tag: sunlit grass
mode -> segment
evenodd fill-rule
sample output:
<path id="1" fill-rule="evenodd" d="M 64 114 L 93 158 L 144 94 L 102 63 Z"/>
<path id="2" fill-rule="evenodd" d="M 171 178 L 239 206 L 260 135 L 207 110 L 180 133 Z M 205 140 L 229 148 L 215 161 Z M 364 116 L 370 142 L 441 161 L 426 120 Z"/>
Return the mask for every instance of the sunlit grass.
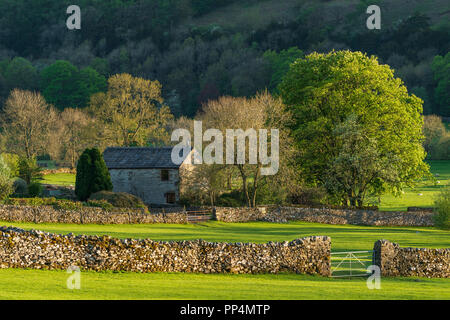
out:
<path id="1" fill-rule="evenodd" d="M 291 274 L 284 274 L 272 275 L 266 274 L 256 275 L 165 273 L 146 273 L 81 272 L 81 288 L 77 290 L 69 290 L 66 286 L 66 282 L 69 275 L 64 271 L 22 270 L 18 269 L 2 269 L 0 273 L 0 299 L 188 299 L 267 299 L 271 300 L 282 299 L 437 299 L 450 299 L 450 279 L 383 278 L 381 279 L 381 290 L 368 290 L 365 279 L 334 279 L 325 277 Z"/>
<path id="2" fill-rule="evenodd" d="M 435 178 L 435 180 L 429 179 L 422 181 L 424 182 L 419 183 L 417 187 L 413 189 L 410 188 L 405 190 L 403 194 L 399 197 L 395 197 L 392 195 L 385 195 L 381 197 L 380 210 L 387 211 L 406 211 L 408 207 L 434 207 L 434 201 L 439 192 L 444 188 L 450 186 L 450 161 L 429 161 L 431 172 Z"/>
<path id="3" fill-rule="evenodd" d="M 40 183 L 57 185 L 66 186 L 70 185 L 75 186 L 75 179 L 76 175 L 75 174 L 65 173 L 57 173 L 55 174 L 51 174 L 45 175 L 43 176 L 43 180 L 40 181 Z"/>
<path id="4" fill-rule="evenodd" d="M 64 234 L 68 233 L 94 235 L 108 235 L 118 238 L 147 238 L 160 241 L 201 239 L 214 242 L 249 242 L 262 243 L 270 241 L 288 241 L 298 238 L 309 236 L 325 235 L 331 237 L 333 251 L 359 250 L 372 250 L 374 242 L 380 239 L 384 239 L 399 243 L 402 246 L 441 248 L 450 247 L 450 232 L 430 227 L 390 227 L 368 226 L 336 225 L 302 222 L 294 222 L 283 224 L 261 222 L 239 223 L 210 222 L 198 224 L 152 224 L 116 225 L 43 224 L 11 222 L 0 222 L 0 225 L 11 225 L 26 229 L 38 229 L 53 233 Z"/>

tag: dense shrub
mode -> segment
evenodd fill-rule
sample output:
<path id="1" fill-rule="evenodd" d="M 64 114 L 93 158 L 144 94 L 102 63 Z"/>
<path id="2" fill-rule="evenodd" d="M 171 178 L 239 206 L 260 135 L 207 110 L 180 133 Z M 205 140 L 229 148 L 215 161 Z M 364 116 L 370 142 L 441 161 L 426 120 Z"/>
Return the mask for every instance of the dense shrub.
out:
<path id="1" fill-rule="evenodd" d="M 41 198 L 35 197 L 33 198 L 12 198 L 8 199 L 7 204 L 13 205 L 24 206 L 34 206 L 53 205 L 57 201 L 54 197 L 48 198 Z"/>
<path id="2" fill-rule="evenodd" d="M 90 196 L 89 200 L 103 200 L 109 203 L 115 207 L 122 208 L 147 208 L 143 202 L 139 197 L 123 192 L 100 191 L 95 193 Z"/>
<path id="3" fill-rule="evenodd" d="M 41 171 L 42 169 L 38 166 L 35 158 L 27 158 L 23 157 L 19 159 L 18 165 L 19 177 L 26 181 L 28 185 L 29 185 L 34 181 L 41 179 L 42 177 Z"/>
<path id="4" fill-rule="evenodd" d="M 226 193 L 221 194 L 218 198 L 217 196 L 216 204 L 214 205 L 221 207 L 241 207 L 246 205 L 246 203 L 244 199 L 243 198 L 242 191 L 240 190 L 233 190 L 233 191 Z"/>
<path id="5" fill-rule="evenodd" d="M 436 226 L 443 229 L 450 229 L 450 188 L 446 188 L 445 190 L 441 192 L 435 202 L 436 209 L 437 213 L 434 217 L 434 221 L 435 225 Z"/>
<path id="6" fill-rule="evenodd" d="M 427 158 L 434 160 L 446 160 L 450 159 L 450 133 L 446 129 L 440 117 L 435 115 L 424 116 L 424 121 L 423 130 L 425 137 L 425 139 L 423 143 L 424 147 L 427 152 Z"/>
<path id="7" fill-rule="evenodd" d="M 65 199 L 57 199 L 53 197 L 45 198 L 34 197 L 32 198 L 10 198 L 6 203 L 11 205 L 24 206 L 52 206 L 56 209 L 69 210 L 80 210 L 83 206 L 82 202 L 73 201 Z"/>
<path id="8" fill-rule="evenodd" d="M 13 188 L 13 184 L 12 180 L 8 176 L 1 174 L 0 175 L 0 201 L 4 201 L 6 199 L 12 194 L 14 190 Z"/>
<path id="9" fill-rule="evenodd" d="M 294 193 L 290 195 L 290 202 L 294 204 L 313 205 L 318 205 L 322 204 L 325 200 L 327 196 L 326 192 L 323 188 L 317 187 L 299 187 Z"/>
<path id="10" fill-rule="evenodd" d="M 105 210 L 111 210 L 115 207 L 107 201 L 105 200 L 89 200 L 86 202 L 86 206 L 91 207 L 99 207 Z"/>
<path id="11" fill-rule="evenodd" d="M 3 159 L 3 160 L 8 167 L 11 173 L 11 177 L 15 177 L 19 175 L 19 156 L 15 154 L 9 153 L 2 153 L 1 156 Z"/>
<path id="12" fill-rule="evenodd" d="M 106 164 L 100 152 L 96 147 L 91 149 L 86 149 L 80 157 L 77 166 L 75 193 L 79 200 L 86 201 L 90 196 L 90 195 L 99 191 L 112 191 L 112 184 L 109 172 L 106 166 Z"/>
<path id="13" fill-rule="evenodd" d="M 17 177 L 13 179 L 14 196 L 27 196 L 28 194 L 28 186 L 25 180 Z"/>
<path id="14" fill-rule="evenodd" d="M 40 183 L 34 182 L 28 186 L 28 195 L 31 197 L 38 197 L 42 192 L 42 186 Z"/>
<path id="15" fill-rule="evenodd" d="M 14 190 L 13 185 L 13 181 L 11 178 L 11 172 L 9 168 L 4 160 L 2 156 L 0 156 L 0 201 L 2 201 L 6 199 L 12 194 Z"/>
<path id="16" fill-rule="evenodd" d="M 55 209 L 70 210 L 78 210 L 82 208 L 84 203 L 75 201 L 67 200 L 57 200 L 52 204 Z"/>

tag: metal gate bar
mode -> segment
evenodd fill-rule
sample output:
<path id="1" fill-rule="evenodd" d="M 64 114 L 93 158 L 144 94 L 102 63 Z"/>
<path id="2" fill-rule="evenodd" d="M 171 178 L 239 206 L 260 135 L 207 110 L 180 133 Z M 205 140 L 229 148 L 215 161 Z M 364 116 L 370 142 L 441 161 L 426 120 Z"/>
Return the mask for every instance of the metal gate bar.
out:
<path id="1" fill-rule="evenodd" d="M 331 257 L 332 277 L 362 277 L 369 276 L 371 273 L 367 271 L 367 267 L 372 264 L 372 251 L 349 251 L 345 252 L 335 252 L 331 253 Z"/>

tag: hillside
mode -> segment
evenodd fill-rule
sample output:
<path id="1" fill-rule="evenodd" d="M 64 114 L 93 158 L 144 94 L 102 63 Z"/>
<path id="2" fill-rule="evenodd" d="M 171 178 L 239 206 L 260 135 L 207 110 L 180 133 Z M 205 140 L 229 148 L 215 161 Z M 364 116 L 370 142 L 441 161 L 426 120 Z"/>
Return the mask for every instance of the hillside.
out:
<path id="1" fill-rule="evenodd" d="M 382 11 L 382 30 L 367 30 L 365 24 L 368 0 L 313 1 L 309 0 L 247 0 L 243 1 L 207 0 L 119 0 L 112 1 L 78 0 L 82 13 L 82 29 L 74 32 L 65 28 L 65 11 L 70 1 L 34 0 L 6 0 L 0 2 L 0 74 L 0 106 L 13 88 L 38 90 L 46 94 L 46 82 L 42 80 L 42 70 L 59 60 L 67 61 L 82 72 L 93 75 L 92 70 L 82 71 L 89 66 L 97 72 L 96 79 L 123 72 L 161 82 L 165 102 L 176 116 L 194 116 L 203 102 L 223 95 L 250 96 L 265 88 L 274 91 L 283 71 L 296 58 L 313 51 L 323 52 L 346 49 L 377 55 L 383 63 L 387 63 L 396 70 L 396 75 L 403 79 L 409 90 L 424 99 L 424 112 L 450 116 L 450 110 L 445 79 L 439 79 L 432 66 L 435 57 L 447 55 L 450 45 L 449 26 L 450 4 L 444 0 L 421 1 L 417 0 L 377 1 Z M 90 96 L 84 96 L 74 107 L 86 107 Z M 102 85 L 92 87 L 88 94 L 105 89 Z M 51 97 L 51 101 L 64 100 Z M 61 109 L 66 106 L 56 104 Z"/>

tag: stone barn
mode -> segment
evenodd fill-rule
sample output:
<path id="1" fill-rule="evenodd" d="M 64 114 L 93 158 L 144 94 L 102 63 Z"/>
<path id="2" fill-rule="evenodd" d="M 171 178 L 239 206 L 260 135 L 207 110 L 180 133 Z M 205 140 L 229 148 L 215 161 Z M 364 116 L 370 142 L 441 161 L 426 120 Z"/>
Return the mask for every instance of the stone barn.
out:
<path id="1" fill-rule="evenodd" d="M 175 205 L 179 199 L 180 191 L 180 173 L 182 168 L 189 166 L 186 161 L 179 165 L 173 163 L 171 159 L 172 147 L 110 147 L 104 151 L 103 156 L 109 171 L 113 185 L 113 191 L 118 192 L 126 192 L 138 196 L 148 205 Z"/>

